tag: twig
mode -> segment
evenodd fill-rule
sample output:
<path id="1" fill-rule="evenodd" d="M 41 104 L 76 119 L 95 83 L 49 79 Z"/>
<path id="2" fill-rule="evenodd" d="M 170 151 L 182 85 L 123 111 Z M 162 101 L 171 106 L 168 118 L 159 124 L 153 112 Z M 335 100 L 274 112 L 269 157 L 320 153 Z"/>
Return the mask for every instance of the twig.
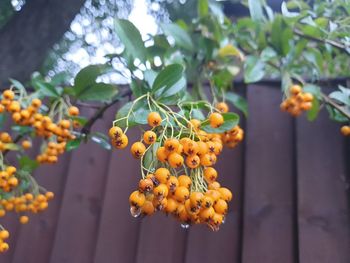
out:
<path id="1" fill-rule="evenodd" d="M 323 39 L 315 37 L 308 35 L 303 34 L 302 32 L 296 29 L 294 29 L 293 32 L 297 35 L 303 38 L 311 40 L 316 42 L 329 44 L 330 45 L 334 47 L 339 49 L 340 50 L 345 52 L 349 55 L 350 55 L 350 51 L 348 50 L 346 46 L 336 41 L 331 40 L 327 39 Z"/>
<path id="2" fill-rule="evenodd" d="M 326 104 L 328 104 L 336 109 L 346 117 L 350 120 L 350 113 L 344 109 L 345 108 L 341 106 L 336 103 L 325 94 L 323 93 L 321 93 L 322 98 Z"/>
<path id="3" fill-rule="evenodd" d="M 121 98 L 130 97 L 132 93 L 131 89 L 128 89 L 122 94 L 118 96 L 110 102 L 99 108 L 95 113 L 87 122 L 82 128 L 81 131 L 81 133 L 86 135 L 90 133 L 92 127 L 97 120 L 102 117 L 105 111 L 115 104 L 121 100 Z"/>

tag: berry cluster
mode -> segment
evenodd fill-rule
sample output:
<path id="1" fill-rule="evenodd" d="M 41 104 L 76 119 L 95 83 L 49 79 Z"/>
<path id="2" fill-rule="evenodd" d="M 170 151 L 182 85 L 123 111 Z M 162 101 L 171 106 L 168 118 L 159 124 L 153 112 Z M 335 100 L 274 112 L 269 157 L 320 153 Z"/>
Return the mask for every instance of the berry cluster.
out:
<path id="1" fill-rule="evenodd" d="M 290 93 L 288 98 L 287 98 L 282 102 L 280 106 L 282 111 L 285 111 L 289 113 L 293 116 L 296 117 L 300 115 L 303 111 L 307 111 L 311 109 L 312 107 L 313 96 L 312 94 L 307 92 L 303 92 L 301 87 L 298 85 L 292 85 L 289 90 Z"/>
<path id="2" fill-rule="evenodd" d="M 10 235 L 8 231 L 4 229 L 3 229 L 1 230 L 0 231 L 0 253 L 6 252 L 9 248 L 9 244 L 4 241 L 9 238 Z"/>
<path id="3" fill-rule="evenodd" d="M 181 222 L 182 226 L 187 228 L 190 224 L 205 224 L 214 230 L 218 230 L 219 226 L 223 223 L 228 210 L 228 203 L 233 198 L 230 190 L 217 183 L 218 172 L 211 166 L 215 165 L 224 145 L 234 148 L 243 138 L 243 130 L 238 126 L 231 127 L 226 131 L 218 133 L 209 133 L 201 129 L 201 125 L 206 122 L 213 128 L 219 128 L 226 122 L 222 113 L 229 111 L 226 103 L 217 104 L 216 109 L 211 107 L 207 120 L 203 121 L 192 118 L 188 119 L 163 104 L 152 101 L 154 107 L 159 111 L 151 111 L 152 105 L 146 121 L 151 128 L 143 132 L 141 140 L 133 143 L 130 148 L 131 153 L 134 158 L 141 160 L 141 168 L 142 178 L 136 191 L 132 192 L 129 198 L 131 214 L 135 217 L 151 215 L 157 211 L 172 215 Z M 112 143 L 117 149 L 126 148 L 128 141 L 125 131 L 115 125 L 120 120 L 116 120 L 113 127 L 109 131 Z"/>
<path id="4" fill-rule="evenodd" d="M 42 139 L 41 153 L 36 158 L 37 163 L 56 163 L 58 160 L 58 156 L 64 152 L 68 141 L 75 138 L 73 128 L 77 127 L 77 123 L 76 119 L 79 114 L 79 108 L 70 105 L 68 98 L 61 97 L 51 101 L 51 106 L 44 105 L 40 99 L 35 97 L 39 94 L 33 93 L 28 95 L 24 89 L 18 89 L 11 88 L 3 92 L 0 102 L 0 114 L 10 114 L 17 130 L 22 132 L 13 138 L 8 132 L 0 132 L 0 217 L 4 217 L 9 212 L 13 212 L 18 214 L 20 223 L 25 224 L 29 222 L 29 213 L 35 214 L 43 211 L 47 209 L 48 203 L 55 195 L 51 192 L 46 191 L 43 187 L 39 186 L 28 170 L 16 168 L 17 165 L 9 165 L 5 157 L 8 151 L 14 150 L 19 151 L 19 156 L 25 156 L 25 150 L 31 148 L 32 143 L 29 137 L 38 137 Z M 9 246 L 4 240 L 10 235 L 5 229 L 0 232 L 0 252 L 4 252 L 8 250 Z M 35 162 L 28 157 L 30 162 Z M 4 228 L 0 224 L 0 229 Z"/>
<path id="5" fill-rule="evenodd" d="M 18 180 L 15 175 L 16 169 L 14 166 L 9 166 L 5 169 L 1 171 L 0 169 L 0 189 L 5 192 L 9 192 L 18 185 Z"/>

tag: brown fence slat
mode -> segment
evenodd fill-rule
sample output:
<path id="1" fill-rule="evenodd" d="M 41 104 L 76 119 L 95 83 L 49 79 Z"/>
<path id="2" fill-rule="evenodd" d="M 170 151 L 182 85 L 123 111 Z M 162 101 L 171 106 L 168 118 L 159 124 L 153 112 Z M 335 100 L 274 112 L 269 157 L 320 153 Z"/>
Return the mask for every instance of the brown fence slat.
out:
<path id="1" fill-rule="evenodd" d="M 250 115 L 247 121 L 246 154 L 245 160 L 244 219 L 243 248 L 243 262 L 247 263 L 262 262 L 294 262 L 293 229 L 293 158 L 292 119 L 285 113 L 280 112 L 279 107 L 281 100 L 281 91 L 265 87 L 251 85 L 247 90 L 247 95 L 250 108 Z"/>
<path id="2" fill-rule="evenodd" d="M 137 247 L 138 234 L 140 219 L 130 217 L 128 198 L 131 192 L 136 190 L 140 176 L 140 167 L 138 161 L 133 159 L 127 147 L 125 150 L 116 150 L 112 152 L 111 160 L 108 169 L 107 179 L 98 236 L 94 263 L 135 262 Z M 128 134 L 130 144 L 134 141 L 139 139 L 139 131 L 131 130 Z"/>
<path id="3" fill-rule="evenodd" d="M 19 235 L 18 235 L 12 263 L 34 263 L 49 262 L 51 249 L 54 240 L 57 221 L 58 221 L 59 208 L 62 200 L 66 177 L 69 162 L 70 154 L 66 154 L 62 156 L 57 164 L 53 166 L 49 165 L 45 165 L 44 167 L 40 167 L 35 177 L 40 185 L 46 188 L 47 190 L 55 193 L 55 197 L 49 204 L 49 208 L 41 214 L 32 216 L 28 225 L 21 227 Z"/>
<path id="4" fill-rule="evenodd" d="M 223 153 L 219 156 L 217 168 L 219 176 L 218 180 L 222 185 L 231 189 L 234 195 L 234 200 L 229 204 L 230 208 L 230 213 L 227 215 L 225 224 L 221 226 L 219 232 L 213 232 L 208 228 L 204 226 L 194 226 L 190 228 L 187 244 L 186 257 L 186 263 L 197 262 L 218 262 L 216 263 L 232 262 L 236 263 L 240 262 L 240 251 L 241 247 L 240 240 L 241 217 L 240 210 L 242 202 L 241 182 L 243 173 L 243 163 L 242 161 L 243 143 L 238 148 L 232 149 L 225 149 Z"/>
<path id="5" fill-rule="evenodd" d="M 180 223 L 171 216 L 166 216 L 163 214 L 158 214 L 142 220 L 138 244 L 137 259 L 137 263 L 153 263 L 157 262 L 168 263 L 173 263 L 182 262 L 183 260 L 186 243 L 186 230 L 180 227 Z"/>
<path id="6" fill-rule="evenodd" d="M 350 220 L 349 201 L 346 192 L 346 185 L 345 178 L 346 172 L 343 153 L 344 139 L 339 130 L 339 126 L 331 122 L 328 117 L 326 112 L 323 112 L 316 121 L 311 123 L 303 119 L 299 120 L 297 125 L 298 181 L 299 239 L 300 263 L 308 262 L 329 263 L 327 262 L 347 263 L 350 259 Z"/>
<path id="7" fill-rule="evenodd" d="M 93 257 L 101 209 L 101 200 L 102 200 L 110 154 L 111 153 L 92 142 L 81 146 L 72 155 L 61 208 L 50 263 L 57 263 L 69 262 L 80 263 L 86 263 L 93 262 Z M 113 114 L 113 112 L 109 112 L 106 118 L 99 121 L 96 125 L 96 130 L 103 131 L 108 131 Z"/>

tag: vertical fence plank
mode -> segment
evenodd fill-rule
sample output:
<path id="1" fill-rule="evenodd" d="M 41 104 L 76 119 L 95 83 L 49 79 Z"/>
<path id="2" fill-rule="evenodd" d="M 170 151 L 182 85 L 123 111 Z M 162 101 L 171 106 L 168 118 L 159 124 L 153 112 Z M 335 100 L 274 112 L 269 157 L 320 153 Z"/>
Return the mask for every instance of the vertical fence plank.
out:
<path id="1" fill-rule="evenodd" d="M 245 161 L 244 218 L 243 249 L 243 262 L 247 263 L 264 262 L 296 262 L 294 258 L 293 213 L 293 139 L 292 133 L 293 129 L 292 120 L 289 116 L 279 111 L 279 105 L 281 101 L 281 94 L 279 90 L 268 87 L 251 85 L 247 90 L 250 109 L 250 115 L 247 122 L 246 153 Z"/>
<path id="2" fill-rule="evenodd" d="M 346 179 L 346 165 L 343 151 L 344 139 L 339 131 L 339 126 L 331 122 L 328 117 L 326 112 L 323 112 L 316 121 L 311 123 L 304 119 L 298 120 L 297 127 L 297 133 L 298 143 L 297 147 L 298 159 L 298 195 L 300 258 L 300 263 L 309 262 L 313 262 L 326 263 L 331 262 L 344 263 L 349 262 L 350 256 L 350 227 L 349 222 L 350 218 L 349 203 L 347 199 L 346 186 L 345 177 Z"/>
<path id="3" fill-rule="evenodd" d="M 229 213 L 226 218 L 225 224 L 223 224 L 218 232 L 213 232 L 208 228 L 204 226 L 194 226 L 190 228 L 187 242 L 186 261 L 187 263 L 196 262 L 218 262 L 216 263 L 233 262 L 237 263 L 240 262 L 240 250 L 241 246 L 240 233 L 240 224 L 241 212 L 240 208 L 242 204 L 241 187 L 241 183 L 243 172 L 243 153 L 243 143 L 238 148 L 232 149 L 225 149 L 223 153 L 219 156 L 217 168 L 219 176 L 218 180 L 222 185 L 231 189 L 234 195 L 234 200 L 228 205 L 230 206 Z"/>
<path id="4" fill-rule="evenodd" d="M 97 239 L 97 244 L 94 259 L 95 263 L 131 262 L 135 262 L 137 248 L 140 219 L 131 217 L 129 210 L 130 210 L 128 199 L 130 193 L 136 189 L 138 185 L 138 178 L 140 178 L 140 167 L 138 161 L 132 158 L 128 148 L 124 150 L 117 150 L 113 151 L 108 169 L 107 180 L 104 199 L 102 208 L 102 212 Z M 139 131 L 133 130 L 129 130 L 128 134 L 129 140 L 129 144 L 139 139 Z"/>
<path id="5" fill-rule="evenodd" d="M 67 170 L 69 165 L 70 155 L 66 153 L 65 155 L 61 157 L 58 163 L 53 166 L 51 165 L 45 165 L 44 167 L 40 167 L 35 177 L 40 185 L 46 188 L 47 190 L 55 193 L 55 197 L 49 204 L 49 208 L 41 214 L 32 216 L 28 225 L 21 227 L 19 236 L 18 234 L 16 245 L 12 262 L 15 263 L 32 263 L 49 262 L 51 249 L 54 240 L 60 205 L 62 200 L 66 177 Z"/>
<path id="6" fill-rule="evenodd" d="M 93 255 L 96 239 L 101 208 L 101 202 L 105 185 L 105 180 L 110 154 L 111 153 L 92 142 L 81 146 L 72 155 L 61 208 L 50 262 L 55 263 L 71 262 L 78 263 L 86 263 L 93 262 Z M 106 118 L 101 120 L 96 123 L 96 130 L 103 131 L 108 131 L 114 113 L 111 111 L 106 114 Z"/>

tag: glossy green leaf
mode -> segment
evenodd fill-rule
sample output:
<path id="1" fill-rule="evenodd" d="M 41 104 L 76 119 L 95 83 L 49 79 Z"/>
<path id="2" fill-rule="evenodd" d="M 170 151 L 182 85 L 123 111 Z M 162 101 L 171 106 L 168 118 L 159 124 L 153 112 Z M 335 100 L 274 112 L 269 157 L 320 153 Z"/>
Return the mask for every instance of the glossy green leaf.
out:
<path id="1" fill-rule="evenodd" d="M 157 76 L 154 80 L 152 88 L 152 93 L 158 95 L 158 97 L 163 93 L 165 93 L 169 91 L 173 88 L 178 86 L 180 82 L 181 85 L 185 84 L 183 80 L 183 74 L 184 68 L 179 64 L 171 64 L 163 69 Z"/>
<path id="2" fill-rule="evenodd" d="M 244 66 L 244 79 L 246 83 L 249 83 L 256 82 L 260 80 L 264 77 L 265 73 L 265 63 L 258 58 L 254 56 L 248 56 L 245 61 Z"/>
<path id="3" fill-rule="evenodd" d="M 82 139 L 83 138 L 79 137 L 73 140 L 69 140 L 66 145 L 66 151 L 70 151 L 75 149 L 79 147 L 82 141 Z"/>
<path id="4" fill-rule="evenodd" d="M 248 118 L 248 104 L 246 100 L 241 96 L 235 93 L 231 92 L 227 92 L 225 95 L 226 100 L 230 102 L 237 108 L 241 111 L 242 111 L 246 118 L 247 116 Z"/>
<path id="5" fill-rule="evenodd" d="M 135 58 L 136 58 L 140 59 L 143 63 L 146 59 L 146 51 L 141 35 L 139 31 L 130 21 L 123 19 L 116 19 L 115 22 L 115 29 L 119 38 L 124 45 L 128 53 Z"/>
<path id="6" fill-rule="evenodd" d="M 74 80 L 74 85 L 73 94 L 79 98 L 80 94 L 84 92 L 84 89 L 88 88 L 92 85 L 96 83 L 96 81 L 97 77 L 105 73 L 106 71 L 106 66 L 102 64 L 99 64 L 95 65 L 90 65 L 80 70 L 76 76 Z"/>
<path id="7" fill-rule="evenodd" d="M 107 150 L 111 150 L 112 148 L 110 143 L 109 142 L 109 138 L 104 134 L 99 132 L 95 132 L 91 134 L 89 136 L 91 140 L 103 148 Z"/>
<path id="8" fill-rule="evenodd" d="M 320 104 L 318 99 L 316 97 L 312 102 L 312 106 L 310 110 L 308 111 L 307 112 L 307 119 L 310 121 L 314 121 L 317 117 L 320 110 Z"/>
<path id="9" fill-rule="evenodd" d="M 95 83 L 91 85 L 90 85 L 86 88 L 80 92 L 79 96 L 75 97 L 78 99 L 82 101 L 102 101 L 100 102 L 110 101 L 118 92 L 118 90 L 116 86 L 111 84 L 101 83 Z"/>
<path id="10" fill-rule="evenodd" d="M 19 158 L 19 162 L 20 170 L 22 170 L 26 171 L 30 173 L 34 171 L 40 164 L 35 160 L 30 159 L 29 157 L 25 155 L 26 156 L 22 156 Z"/>
<path id="11" fill-rule="evenodd" d="M 187 32 L 178 25 L 173 23 L 169 23 L 171 24 L 161 24 L 161 27 L 163 31 L 167 36 L 171 36 L 175 41 L 176 44 L 181 47 L 187 50 L 192 51 L 193 51 L 194 48 L 191 37 L 190 36 Z"/>

